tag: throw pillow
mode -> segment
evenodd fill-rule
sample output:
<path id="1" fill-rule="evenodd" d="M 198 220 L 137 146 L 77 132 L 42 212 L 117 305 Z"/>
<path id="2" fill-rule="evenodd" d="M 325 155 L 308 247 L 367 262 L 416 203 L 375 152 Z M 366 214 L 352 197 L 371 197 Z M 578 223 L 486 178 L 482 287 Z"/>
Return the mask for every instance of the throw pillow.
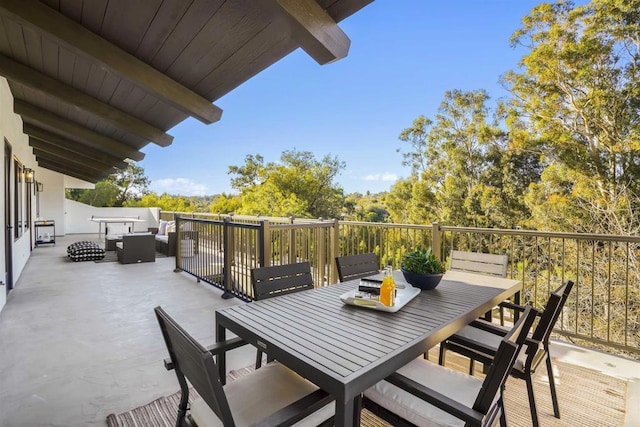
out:
<path id="1" fill-rule="evenodd" d="M 167 225 L 168 225 L 167 221 L 161 220 L 159 224 L 157 235 L 166 235 L 167 233 Z"/>

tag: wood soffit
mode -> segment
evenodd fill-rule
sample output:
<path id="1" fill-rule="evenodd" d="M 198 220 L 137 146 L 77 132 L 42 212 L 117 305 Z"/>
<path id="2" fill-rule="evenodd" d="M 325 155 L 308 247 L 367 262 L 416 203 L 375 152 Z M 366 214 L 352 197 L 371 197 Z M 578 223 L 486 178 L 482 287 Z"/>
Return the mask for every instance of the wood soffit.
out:
<path id="1" fill-rule="evenodd" d="M 14 111 L 21 116 L 39 165 L 49 169 L 91 182 L 100 180 L 116 169 L 126 166 L 125 159 L 140 160 L 145 156 L 140 150 L 151 142 L 163 147 L 171 144 L 174 138 L 166 132 L 188 117 L 193 117 L 208 125 L 221 119 L 222 110 L 215 105 L 215 101 L 296 49 L 301 48 L 321 65 L 346 57 L 351 42 L 337 23 L 369 4 L 374 0 L 201 0 L 171 2 L 158 0 L 139 2 L 120 0 L 0 0 L 0 75 L 7 79 L 14 98 Z"/>

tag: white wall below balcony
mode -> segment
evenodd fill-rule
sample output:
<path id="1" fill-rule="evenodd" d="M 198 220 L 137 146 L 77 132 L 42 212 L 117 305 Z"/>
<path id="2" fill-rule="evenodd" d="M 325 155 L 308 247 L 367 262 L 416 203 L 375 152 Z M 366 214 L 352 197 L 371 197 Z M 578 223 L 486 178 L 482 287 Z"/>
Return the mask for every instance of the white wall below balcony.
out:
<path id="1" fill-rule="evenodd" d="M 65 209 L 64 228 L 66 234 L 71 234 L 98 233 L 98 223 L 91 221 L 91 217 L 121 217 L 138 218 L 144 221 L 134 223 L 134 231 L 146 231 L 148 227 L 158 227 L 160 208 L 108 207 L 95 207 L 74 201 L 65 199 L 64 204 Z M 109 224 L 110 234 L 121 234 L 126 231 L 130 224 L 126 226 L 123 224 Z M 102 232 L 104 232 L 104 226 L 102 226 Z"/>

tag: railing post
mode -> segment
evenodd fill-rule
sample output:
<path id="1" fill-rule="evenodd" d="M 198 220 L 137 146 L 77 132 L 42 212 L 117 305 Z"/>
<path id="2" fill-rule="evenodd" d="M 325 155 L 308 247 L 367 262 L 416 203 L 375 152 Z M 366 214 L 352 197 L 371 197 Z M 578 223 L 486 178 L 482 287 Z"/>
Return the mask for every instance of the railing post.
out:
<path id="1" fill-rule="evenodd" d="M 324 286 L 328 283 L 325 283 L 326 266 L 327 262 L 326 257 L 326 239 L 325 241 L 326 234 L 326 230 L 325 226 L 320 228 L 315 228 L 315 236 L 317 247 L 317 259 L 318 261 L 317 266 L 318 276 L 322 283 L 321 287 Z"/>
<path id="2" fill-rule="evenodd" d="M 175 231 L 175 242 L 176 246 L 175 251 L 175 267 L 174 272 L 179 272 L 183 270 L 181 268 L 182 264 L 181 247 L 180 224 L 180 217 L 175 215 L 174 211 Z"/>
<path id="3" fill-rule="evenodd" d="M 331 235 L 330 256 L 329 265 L 330 279 L 330 283 L 338 283 L 338 276 L 336 266 L 334 261 L 339 254 L 339 232 L 340 222 L 338 219 L 334 219 L 333 229 Z"/>
<path id="4" fill-rule="evenodd" d="M 432 253 L 434 253 L 438 260 L 441 261 L 443 260 L 443 255 L 441 251 L 442 241 L 440 231 L 440 227 L 438 223 L 432 223 Z"/>
<path id="5" fill-rule="evenodd" d="M 296 231 L 294 228 L 290 228 L 292 229 L 289 229 L 289 252 L 288 256 L 289 258 L 288 263 L 294 263 L 297 261 L 296 258 L 296 239 L 295 237 Z M 291 216 L 290 218 L 289 216 L 290 224 L 294 224 L 295 222 L 295 217 Z"/>
<path id="6" fill-rule="evenodd" d="M 270 225 L 268 220 L 263 220 L 260 222 L 259 237 L 259 252 L 260 250 L 259 259 L 259 267 L 271 266 L 271 236 Z"/>
<path id="7" fill-rule="evenodd" d="M 223 283 L 225 291 L 220 298 L 229 299 L 234 297 L 232 290 L 232 274 L 233 246 L 233 241 L 232 228 L 230 222 L 230 218 L 225 218 L 223 222 Z"/>

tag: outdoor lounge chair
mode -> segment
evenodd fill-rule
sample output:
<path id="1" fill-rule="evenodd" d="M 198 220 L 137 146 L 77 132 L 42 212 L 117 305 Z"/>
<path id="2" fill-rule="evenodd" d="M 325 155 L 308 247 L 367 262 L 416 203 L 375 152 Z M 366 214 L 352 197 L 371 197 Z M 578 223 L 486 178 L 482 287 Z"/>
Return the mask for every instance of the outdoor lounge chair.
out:
<path id="1" fill-rule="evenodd" d="M 561 313 L 573 285 L 573 281 L 569 281 L 551 293 L 545 308 L 539 315 L 540 319 L 531 336 L 526 342 L 526 350 L 520 353 L 512 370 L 511 375 L 526 381 L 533 426 L 538 426 L 538 419 L 535 401 L 532 378 L 540 364 L 545 360 L 555 417 L 560 418 L 559 408 L 552 367 L 549 351 L 549 339 L 556 322 Z M 440 346 L 440 356 L 439 363 L 444 366 L 447 349 L 470 358 L 470 374 L 473 374 L 474 359 L 487 364 L 492 362 L 501 339 L 508 331 L 503 327 L 484 321 L 479 320 L 473 322 L 454 335 L 445 340 Z M 511 309 L 522 311 L 524 307 L 513 304 L 508 304 Z"/>
<path id="2" fill-rule="evenodd" d="M 120 263 L 125 264 L 147 262 L 155 262 L 156 251 L 155 250 L 155 239 L 153 235 L 149 233 L 135 233 L 131 234 L 126 234 L 122 236 L 122 241 L 116 243 L 116 248 L 117 258 Z"/>
<path id="3" fill-rule="evenodd" d="M 254 298 L 256 301 L 305 290 L 313 289 L 313 280 L 309 261 L 300 263 L 263 267 L 252 269 L 251 274 Z M 256 357 L 256 369 L 260 368 L 262 364 L 262 351 L 258 349 Z"/>
<path id="4" fill-rule="evenodd" d="M 333 398 L 329 394 L 282 365 L 277 363 L 273 363 L 233 381 L 223 387 L 213 356 L 243 345 L 243 341 L 237 338 L 216 344 L 208 349 L 201 346 L 160 307 L 155 307 L 155 311 L 170 357 L 170 362 L 165 364 L 167 368 L 175 371 L 181 390 L 181 399 L 179 405 L 176 427 L 186 425 L 186 419 L 192 424 L 200 427 L 217 426 L 236 426 L 263 425 L 267 426 L 292 425 L 300 420 L 306 425 L 322 425 L 331 423 L 334 412 Z M 200 396 L 189 405 L 190 390 L 187 379 Z"/>
<path id="5" fill-rule="evenodd" d="M 529 306 L 514 327 L 502 338 L 493 364 L 484 380 L 436 364 L 420 358 L 415 359 L 385 379 L 365 391 L 363 401 L 364 407 L 394 425 L 441 426 L 465 425 L 492 426 L 499 416 L 501 426 L 507 426 L 502 394 L 506 380 L 526 337 L 537 311 Z"/>
<path id="6" fill-rule="evenodd" d="M 340 282 L 358 279 L 379 273 L 379 267 L 377 257 L 374 253 L 366 253 L 362 254 L 336 257 L 336 263 Z"/>

